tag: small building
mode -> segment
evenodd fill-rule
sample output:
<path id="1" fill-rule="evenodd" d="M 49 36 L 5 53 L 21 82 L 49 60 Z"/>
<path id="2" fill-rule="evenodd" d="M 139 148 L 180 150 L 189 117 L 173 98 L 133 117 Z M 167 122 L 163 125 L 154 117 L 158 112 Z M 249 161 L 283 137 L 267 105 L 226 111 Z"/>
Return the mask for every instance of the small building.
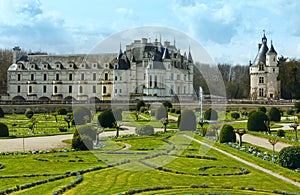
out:
<path id="1" fill-rule="evenodd" d="M 267 99 L 278 99 L 281 97 L 280 92 L 280 81 L 278 77 L 279 75 L 279 68 L 277 58 L 277 53 L 273 45 L 272 41 L 269 49 L 267 42 L 267 38 L 264 33 L 262 38 L 262 42 L 258 44 L 258 52 L 255 59 L 253 63 L 250 62 L 249 68 L 250 74 L 250 97 L 252 100 Z"/>
<path id="2" fill-rule="evenodd" d="M 174 101 L 192 101 L 194 96 L 193 83 L 193 59 L 190 51 L 182 53 L 175 45 L 171 45 L 169 41 L 162 43 L 156 39 L 154 42 L 149 42 L 147 38 L 143 38 L 140 40 L 135 40 L 129 45 L 127 45 L 124 52 L 120 46 L 119 52 L 106 54 L 68 55 L 50 55 L 43 53 L 34 54 L 29 54 L 25 56 L 20 56 L 20 47 L 13 48 L 13 61 L 7 72 L 8 76 L 8 99 L 13 100 L 67 101 L 91 101 L 120 100 L 125 101 L 138 99 L 149 101 L 161 101 L 165 100 Z"/>

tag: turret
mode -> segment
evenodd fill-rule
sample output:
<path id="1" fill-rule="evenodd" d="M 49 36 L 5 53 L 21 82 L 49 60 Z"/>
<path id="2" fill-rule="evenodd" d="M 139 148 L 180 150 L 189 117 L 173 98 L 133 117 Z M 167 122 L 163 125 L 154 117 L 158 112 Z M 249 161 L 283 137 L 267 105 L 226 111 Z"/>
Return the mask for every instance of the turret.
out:
<path id="1" fill-rule="evenodd" d="M 270 48 L 266 54 L 266 65 L 269 66 L 277 66 L 277 53 L 274 48 L 272 41 L 271 40 L 271 44 Z"/>

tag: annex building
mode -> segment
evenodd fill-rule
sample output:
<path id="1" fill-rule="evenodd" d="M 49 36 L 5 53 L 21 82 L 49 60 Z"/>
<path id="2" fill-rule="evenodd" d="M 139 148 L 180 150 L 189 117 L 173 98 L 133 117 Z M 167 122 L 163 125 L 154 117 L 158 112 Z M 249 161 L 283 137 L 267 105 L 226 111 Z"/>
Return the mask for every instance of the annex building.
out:
<path id="1" fill-rule="evenodd" d="M 281 97 L 280 90 L 280 82 L 278 77 L 279 75 L 279 68 L 277 60 L 277 53 L 273 45 L 272 40 L 271 42 L 270 49 L 267 44 L 267 39 L 264 32 L 264 34 L 262 38 L 262 42 L 258 44 L 258 52 L 255 59 L 252 64 L 250 60 L 250 65 L 249 69 L 250 73 L 250 97 L 252 100 L 267 99 L 278 99 Z"/>
<path id="2" fill-rule="evenodd" d="M 132 100 L 139 99 L 149 101 L 160 101 L 164 100 L 177 101 L 188 101 L 192 100 L 194 96 L 193 83 L 193 59 L 190 51 L 182 52 L 175 45 L 175 40 L 173 45 L 168 41 L 162 43 L 156 39 L 150 43 L 146 37 L 139 40 L 135 40 L 122 51 L 121 45 L 119 52 L 114 53 L 77 55 L 59 55 L 37 54 L 29 54 L 25 56 L 20 56 L 20 47 L 13 48 L 13 61 L 7 72 L 8 82 L 8 92 L 7 100 L 13 100 L 24 101 L 28 100 L 53 101 L 81 101 Z"/>

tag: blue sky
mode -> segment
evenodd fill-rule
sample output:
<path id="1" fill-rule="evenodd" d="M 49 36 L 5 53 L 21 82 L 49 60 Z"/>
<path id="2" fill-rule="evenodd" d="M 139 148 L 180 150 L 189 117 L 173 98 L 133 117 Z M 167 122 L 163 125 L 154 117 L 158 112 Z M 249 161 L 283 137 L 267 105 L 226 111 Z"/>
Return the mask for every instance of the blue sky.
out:
<path id="1" fill-rule="evenodd" d="M 278 54 L 293 58 L 300 58 L 300 15 L 298 11 L 300 6 L 300 0 L 275 0 L 271 1 L 261 0 L 251 0 L 247 1 L 233 0 L 160 0 L 143 1 L 139 0 L 118 0 L 108 1 L 91 0 L 87 1 L 77 0 L 0 0 L 0 48 L 11 48 L 17 45 L 26 50 L 41 51 L 58 54 L 63 53 L 88 53 L 95 45 L 113 34 L 132 28 L 144 26 L 161 26 L 171 28 L 183 32 L 194 39 L 203 46 L 216 63 L 248 64 L 249 60 L 253 60 L 257 52 L 257 43 L 261 41 L 262 33 L 265 28 L 269 44 L 272 39 Z"/>

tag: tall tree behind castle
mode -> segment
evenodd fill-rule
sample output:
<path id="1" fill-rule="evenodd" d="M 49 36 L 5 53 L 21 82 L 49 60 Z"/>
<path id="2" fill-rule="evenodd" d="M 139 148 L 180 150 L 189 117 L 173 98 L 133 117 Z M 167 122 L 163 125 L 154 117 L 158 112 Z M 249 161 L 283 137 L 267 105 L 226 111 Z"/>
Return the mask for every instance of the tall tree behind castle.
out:
<path id="1" fill-rule="evenodd" d="M 10 49 L 0 49 L 0 94 L 6 94 L 7 92 L 7 71 L 8 67 L 12 64 L 12 50 Z"/>

